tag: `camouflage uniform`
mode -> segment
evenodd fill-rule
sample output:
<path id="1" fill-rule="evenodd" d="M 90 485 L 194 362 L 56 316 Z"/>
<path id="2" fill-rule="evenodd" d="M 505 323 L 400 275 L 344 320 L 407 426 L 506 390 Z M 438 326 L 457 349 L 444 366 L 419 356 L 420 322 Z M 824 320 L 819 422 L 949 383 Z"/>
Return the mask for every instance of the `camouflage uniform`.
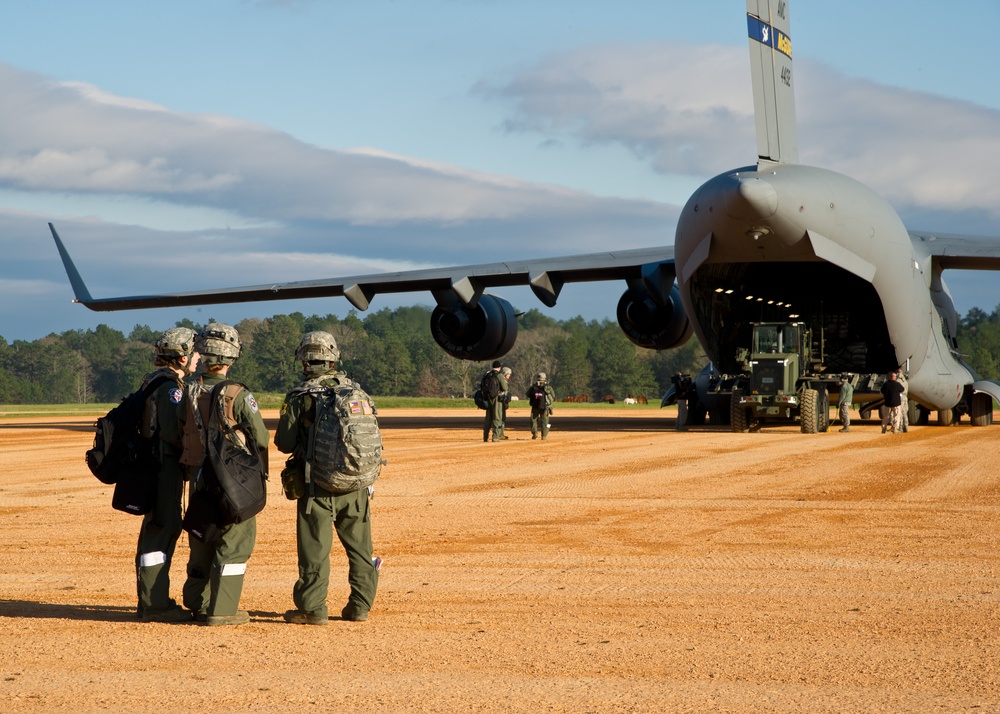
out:
<path id="1" fill-rule="evenodd" d="M 842 380 L 840 384 L 840 391 L 838 400 L 839 416 L 841 423 L 841 431 L 845 432 L 849 431 L 850 423 L 850 408 L 852 404 L 854 388 L 847 380 Z"/>

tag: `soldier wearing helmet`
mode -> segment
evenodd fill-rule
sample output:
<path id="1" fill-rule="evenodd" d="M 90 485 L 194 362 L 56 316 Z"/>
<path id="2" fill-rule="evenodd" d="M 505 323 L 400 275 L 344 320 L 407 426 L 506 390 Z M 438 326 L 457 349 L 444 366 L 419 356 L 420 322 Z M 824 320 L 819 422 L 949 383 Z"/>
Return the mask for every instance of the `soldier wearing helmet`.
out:
<path id="1" fill-rule="evenodd" d="M 532 439 L 537 439 L 540 431 L 542 440 L 547 439 L 549 428 L 549 416 L 552 412 L 551 408 L 555 398 L 553 389 L 547 382 L 547 375 L 543 371 L 535 374 L 533 382 L 526 392 L 531 408 L 531 427 Z"/>
<path id="2" fill-rule="evenodd" d="M 183 590 L 184 604 L 193 614 L 195 620 L 210 625 L 238 625 L 249 621 L 248 611 L 238 609 L 247 562 L 252 552 L 256 537 L 256 516 L 238 523 L 220 526 L 204 541 L 192 537 L 189 541 L 190 549 L 186 580 Z M 240 356 L 241 346 L 238 330 L 226 324 L 210 323 L 196 336 L 194 348 L 201 356 L 202 369 L 196 382 L 188 385 L 184 408 L 181 413 L 181 427 L 185 437 L 189 436 L 193 424 L 208 422 L 194 413 L 195 409 L 207 410 L 208 402 L 203 396 L 220 383 L 227 382 L 230 368 Z M 232 400 L 232 411 L 235 423 L 249 423 L 256 444 L 266 461 L 266 450 L 270 438 L 254 396 L 244 385 L 230 382 L 224 398 Z M 192 493 L 207 489 L 205 479 L 196 477 L 192 484 Z M 195 465 L 192 469 L 186 448 L 182 459 L 196 475 L 201 470 Z"/>
<path id="3" fill-rule="evenodd" d="M 160 384 L 151 396 L 144 411 L 142 426 L 143 436 L 158 438 L 160 460 L 157 474 L 157 493 L 154 507 L 142 518 L 135 557 L 138 604 L 137 614 L 145 621 L 166 622 L 190 621 L 191 617 L 170 595 L 169 572 L 176 544 L 181 531 L 181 497 L 183 485 L 183 471 L 179 462 L 181 439 L 178 418 L 183 398 L 182 380 L 198 364 L 198 354 L 194 350 L 195 331 L 185 327 L 176 327 L 165 331 L 154 344 L 155 353 L 154 364 L 158 369 L 144 379 L 143 388 L 158 380 Z"/>
<path id="4" fill-rule="evenodd" d="M 303 381 L 284 398 L 274 442 L 280 451 L 291 455 L 281 476 L 287 498 L 297 501 L 296 527 L 298 559 L 298 577 L 292 592 L 295 608 L 286 612 L 283 617 L 288 623 L 308 625 L 328 625 L 329 619 L 327 599 L 330 574 L 330 554 L 335 530 L 348 558 L 350 595 L 340 614 L 343 620 L 365 621 L 374 602 L 382 560 L 373 556 L 370 514 L 371 487 L 364 487 L 349 493 L 330 493 L 304 476 L 312 426 L 316 419 L 317 399 L 329 389 L 353 383 L 345 374 L 337 369 L 340 351 L 333 336 L 322 330 L 305 334 L 294 354 L 302 365 Z"/>

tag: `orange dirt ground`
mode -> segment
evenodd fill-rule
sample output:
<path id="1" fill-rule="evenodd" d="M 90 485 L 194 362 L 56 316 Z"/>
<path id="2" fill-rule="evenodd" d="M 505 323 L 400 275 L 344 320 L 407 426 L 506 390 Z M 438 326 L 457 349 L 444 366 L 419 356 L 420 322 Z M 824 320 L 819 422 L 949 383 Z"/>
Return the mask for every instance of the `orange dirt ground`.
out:
<path id="1" fill-rule="evenodd" d="M 507 443 L 481 443 L 481 412 L 450 410 L 382 410 L 387 465 L 377 485 L 373 516 L 376 553 L 386 559 L 376 604 L 366 624 L 332 620 L 327 628 L 284 624 L 296 571 L 293 506 L 279 490 L 281 455 L 272 449 L 269 504 L 261 516 L 241 606 L 251 612 L 251 623 L 237 627 L 142 623 L 135 618 L 133 555 L 139 519 L 110 509 L 111 489 L 90 476 L 81 459 L 92 440 L 91 419 L 0 419 L 0 699 L 3 711 L 215 712 L 317 710 L 368 712 L 867 712 L 1000 711 L 998 540 L 1000 531 L 996 428 L 916 426 L 907 434 L 883 436 L 876 422 L 855 423 L 850 434 L 801 435 L 793 426 L 737 435 L 717 426 L 674 432 L 672 411 L 556 411 L 549 441 L 531 441 L 525 410 L 512 408 Z M 329 609 L 337 613 L 347 597 L 346 558 L 335 552 Z M 174 563 L 172 590 L 179 597 L 188 547 L 183 535 Z M 277 414 L 264 412 L 273 433 Z"/>

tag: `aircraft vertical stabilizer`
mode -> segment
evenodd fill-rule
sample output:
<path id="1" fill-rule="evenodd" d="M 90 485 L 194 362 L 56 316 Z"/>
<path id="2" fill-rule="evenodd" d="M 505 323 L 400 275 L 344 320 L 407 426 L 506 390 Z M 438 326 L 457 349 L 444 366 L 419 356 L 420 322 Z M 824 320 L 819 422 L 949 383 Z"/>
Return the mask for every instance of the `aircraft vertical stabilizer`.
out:
<path id="1" fill-rule="evenodd" d="M 792 47 L 789 31 L 788 0 L 747 0 L 747 19 L 758 150 L 759 159 L 775 162 L 798 163 L 792 67 Z"/>

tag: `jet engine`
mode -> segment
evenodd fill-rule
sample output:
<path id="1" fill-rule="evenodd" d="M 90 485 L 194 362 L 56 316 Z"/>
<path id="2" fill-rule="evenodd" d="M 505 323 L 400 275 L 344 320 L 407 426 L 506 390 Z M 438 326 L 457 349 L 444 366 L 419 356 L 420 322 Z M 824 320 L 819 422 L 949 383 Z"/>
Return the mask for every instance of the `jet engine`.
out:
<path id="1" fill-rule="evenodd" d="M 620 327 L 628 338 L 638 346 L 649 349 L 667 349 L 681 346 L 691 337 L 693 330 L 681 300 L 677 285 L 672 287 L 666 300 L 662 302 L 655 300 L 646 288 L 638 285 L 629 288 L 620 298 L 617 309 L 617 317 Z"/>
<path id="2" fill-rule="evenodd" d="M 508 353 L 516 341 L 518 325 L 515 312 L 510 303 L 503 299 L 489 294 L 482 294 L 474 307 L 465 305 L 456 299 L 452 304 L 438 305 L 433 311 L 431 317 L 431 332 L 435 341 L 446 353 L 455 358 L 473 361 L 487 361 L 496 359 Z"/>

